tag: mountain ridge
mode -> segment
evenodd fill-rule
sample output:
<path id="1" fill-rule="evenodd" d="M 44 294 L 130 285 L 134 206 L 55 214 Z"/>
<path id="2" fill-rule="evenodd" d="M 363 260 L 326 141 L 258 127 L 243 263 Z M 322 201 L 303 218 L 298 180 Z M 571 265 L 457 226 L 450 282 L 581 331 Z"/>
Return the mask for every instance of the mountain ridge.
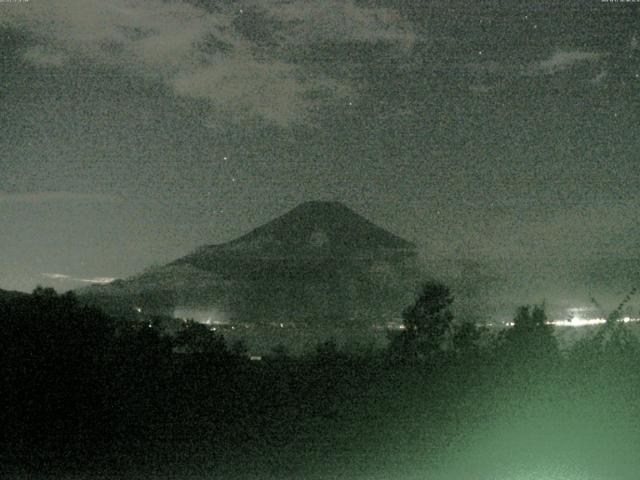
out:
<path id="1" fill-rule="evenodd" d="M 376 225 L 340 202 L 330 201 L 310 201 L 300 204 L 287 212 L 235 239 L 220 244 L 204 245 L 193 252 L 169 264 L 194 263 L 202 265 L 202 256 L 236 255 L 276 259 L 280 257 L 310 257 L 353 256 L 357 254 L 370 255 L 385 251 L 383 250 L 409 253 L 417 249 L 414 244 Z"/>
<path id="2" fill-rule="evenodd" d="M 413 294 L 411 273 L 417 252 L 414 244 L 376 225 L 339 202 L 312 201 L 303 203 L 274 219 L 229 242 L 204 246 L 163 266 L 146 270 L 138 275 L 106 285 L 89 287 L 83 291 L 87 298 L 92 297 L 98 302 L 121 302 L 131 309 L 173 314 L 178 307 L 209 307 L 226 312 L 229 317 L 244 321 L 267 321 L 292 317 L 308 323 L 316 321 L 334 323 L 357 317 L 364 320 L 368 311 L 385 313 L 370 313 L 373 318 L 400 311 L 407 301 L 406 292 Z"/>

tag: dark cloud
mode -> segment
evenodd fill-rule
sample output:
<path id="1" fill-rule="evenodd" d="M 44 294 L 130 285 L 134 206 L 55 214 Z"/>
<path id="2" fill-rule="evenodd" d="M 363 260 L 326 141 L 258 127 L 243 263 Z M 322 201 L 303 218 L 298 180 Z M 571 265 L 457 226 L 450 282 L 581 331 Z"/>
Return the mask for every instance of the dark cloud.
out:
<path id="1" fill-rule="evenodd" d="M 16 25 L 37 35 L 38 44 L 31 46 L 24 54 L 24 58 L 33 64 L 45 67 L 61 67 L 72 59 L 122 68 L 164 83 L 177 95 L 205 100 L 233 115 L 255 115 L 282 125 L 306 120 L 309 92 L 328 89 L 340 97 L 350 87 L 301 72 L 295 63 L 284 61 L 282 52 L 307 45 L 329 41 L 387 42 L 409 46 L 414 36 L 400 17 L 389 9 L 360 7 L 352 2 L 310 2 L 302 0 L 290 2 L 261 2 L 240 7 L 234 4 L 220 4 L 215 8 L 201 4 L 149 0 L 133 5 L 122 1 L 106 3 L 65 0 L 50 8 L 34 4 L 10 11 L 3 24 Z"/>

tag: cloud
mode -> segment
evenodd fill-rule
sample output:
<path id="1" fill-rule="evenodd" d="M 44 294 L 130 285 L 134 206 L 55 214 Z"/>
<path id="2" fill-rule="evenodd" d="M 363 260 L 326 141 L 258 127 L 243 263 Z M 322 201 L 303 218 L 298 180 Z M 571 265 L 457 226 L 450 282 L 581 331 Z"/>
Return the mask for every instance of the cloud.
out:
<path id="1" fill-rule="evenodd" d="M 19 9 L 10 9 L 7 16 L 0 21 L 31 32 L 38 44 L 25 52 L 25 59 L 39 66 L 60 67 L 67 61 L 98 63 L 122 68 L 166 84 L 176 95 L 207 100 L 218 110 L 262 117 L 276 124 L 287 125 L 304 120 L 311 105 L 309 100 L 319 89 L 339 96 L 348 89 L 348 85 L 337 86 L 335 81 L 307 76 L 298 67 L 284 58 L 283 52 L 306 44 L 328 40 L 377 42 L 382 41 L 406 46 L 411 44 L 413 35 L 406 23 L 391 9 L 358 7 L 352 0 L 319 2 L 304 0 L 287 1 L 275 0 L 247 3 L 247 8 L 253 8 L 265 15 L 249 27 L 267 29 L 275 42 L 266 52 L 238 26 L 244 12 L 236 5 L 217 5 L 213 12 L 181 1 L 145 0 L 134 2 L 126 0 L 57 0 L 53 2 L 30 2 Z"/>
<path id="2" fill-rule="evenodd" d="M 416 39 L 416 35 L 412 28 L 396 11 L 386 8 L 365 8 L 358 6 L 351 0 L 327 0 L 323 1 L 303 0 L 275 1 L 262 3 L 272 16 L 287 24 L 288 35 L 297 41 L 314 42 L 329 40 L 339 41 L 388 42 L 407 48 L 413 45 Z"/>
<path id="3" fill-rule="evenodd" d="M 175 94 L 213 101 L 226 114 L 238 116 L 256 114 L 265 119 L 274 123 L 284 125 L 305 120 L 307 113 L 307 109 L 311 102 L 305 97 L 313 90 L 327 90 L 338 94 L 346 88 L 328 80 L 314 80 L 302 82 L 297 79 L 295 66 L 276 60 L 266 63 L 260 63 L 249 60 L 245 57 L 229 57 L 219 59 L 218 63 L 181 71 L 168 81 Z"/>
<path id="4" fill-rule="evenodd" d="M 86 283 L 97 284 L 107 284 L 113 282 L 117 278 L 107 277 L 103 277 L 83 278 L 73 277 L 68 275 L 56 273 L 42 273 L 41 276 L 54 280 L 65 281 L 70 281 Z"/>
<path id="5" fill-rule="evenodd" d="M 469 86 L 469 90 L 475 93 L 480 94 L 484 94 L 489 93 L 494 90 L 495 90 L 496 87 L 487 85 L 477 84 L 479 85 L 471 85 Z"/>
<path id="6" fill-rule="evenodd" d="M 70 279 L 69 275 L 54 273 L 42 273 L 41 275 L 44 277 L 57 280 L 63 280 Z"/>
<path id="7" fill-rule="evenodd" d="M 552 209 L 542 214 L 523 219 L 519 212 L 506 216 L 492 227 L 491 237 L 484 238 L 481 253 L 484 258 L 489 257 L 493 251 L 507 257 L 527 256 L 531 258 L 550 258 L 552 251 L 556 257 L 567 260 L 579 258 L 595 258 L 600 255 L 609 254 L 637 256 L 637 245 L 633 242 L 620 243 L 620 239 L 638 238 L 638 226 L 634 220 L 639 199 L 636 195 L 629 198 L 616 200 L 591 198 L 587 204 L 582 202 L 564 206 L 559 209 Z M 519 216 L 516 222 L 514 215 Z"/>
<path id="8" fill-rule="evenodd" d="M 600 53 L 574 50 L 575 51 L 558 50 L 547 59 L 536 62 L 532 65 L 530 70 L 533 72 L 540 72 L 546 74 L 554 74 L 569 69 L 578 64 L 588 62 L 592 62 L 601 59 L 604 55 Z"/>
<path id="9" fill-rule="evenodd" d="M 66 55 L 61 52 L 48 49 L 46 47 L 38 45 L 27 50 L 24 55 L 25 59 L 26 59 L 33 64 L 44 67 L 62 67 L 68 60 Z"/>
<path id="10" fill-rule="evenodd" d="M 70 201 L 75 202 L 119 202 L 122 200 L 119 196 L 110 194 L 90 193 L 83 193 L 63 191 L 48 191 L 28 192 L 12 193 L 0 191 L 0 203 L 29 204 L 34 204 L 50 202 Z"/>
<path id="11" fill-rule="evenodd" d="M 220 105 L 238 111 L 250 109 L 268 119 L 280 123 L 286 123 L 299 117 L 304 107 L 302 100 L 303 86 L 292 77 L 292 67 L 282 63 L 261 64 L 237 59 L 224 59 L 218 64 L 181 72 L 169 81 L 176 94 L 211 100 Z"/>
<path id="12" fill-rule="evenodd" d="M 608 78 L 608 73 L 605 71 L 601 71 L 601 72 L 591 79 L 591 84 L 596 86 L 600 86 L 606 84 L 607 76 Z"/>
<path id="13" fill-rule="evenodd" d="M 499 90 L 514 80 L 536 76 L 550 76 L 570 69 L 582 64 L 599 62 L 609 54 L 603 53 L 580 51 L 556 50 L 551 56 L 543 60 L 533 62 L 509 61 L 498 62 L 494 61 L 475 61 L 466 63 L 462 66 L 471 91 L 478 94 L 487 93 L 492 90 Z M 590 83 L 595 86 L 602 86 L 606 84 L 608 75 L 603 69 L 600 73 L 591 75 Z"/>

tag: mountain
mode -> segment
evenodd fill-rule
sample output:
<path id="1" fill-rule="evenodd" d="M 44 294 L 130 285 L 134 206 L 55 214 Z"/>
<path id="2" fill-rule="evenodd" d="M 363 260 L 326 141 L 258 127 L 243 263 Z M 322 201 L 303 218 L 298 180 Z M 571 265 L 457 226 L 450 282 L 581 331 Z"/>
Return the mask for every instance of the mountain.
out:
<path id="1" fill-rule="evenodd" d="M 9 291 L 0 289 L 0 301 L 8 301 L 13 300 L 17 298 L 24 297 L 28 296 L 29 294 L 23 292 L 15 291 Z"/>
<path id="2" fill-rule="evenodd" d="M 216 245 L 204 248 L 220 248 L 226 250 L 238 250 L 280 253 L 284 252 L 297 254 L 338 253 L 350 253 L 367 250 L 386 249 L 414 250 L 415 245 L 379 227 L 339 202 L 310 201 L 301 204 L 287 213 L 271 221 L 236 239 L 221 245 Z"/>
<path id="3" fill-rule="evenodd" d="M 232 241 L 218 245 L 203 246 L 195 252 L 171 263 L 172 266 L 189 265 L 203 270 L 233 275 L 239 273 L 247 273 L 237 270 L 259 264 L 273 266 L 280 264 L 295 265 L 313 264 L 329 259 L 362 259 L 387 257 L 391 256 L 400 257 L 415 254 L 415 245 L 377 226 L 339 202 L 326 202 L 315 201 L 304 203 L 285 214 Z"/>
<path id="4" fill-rule="evenodd" d="M 288 322 L 311 324 L 363 324 L 398 314 L 413 294 L 415 245 L 372 223 L 341 203 L 313 201 L 304 203 L 283 215 L 230 242 L 200 247 L 195 251 L 164 266 L 150 269 L 138 275 L 103 286 L 93 286 L 80 292 L 81 296 L 101 304 L 118 304 L 126 310 L 136 309 L 173 314 L 174 310 L 212 311 L 226 319 L 255 323 Z"/>

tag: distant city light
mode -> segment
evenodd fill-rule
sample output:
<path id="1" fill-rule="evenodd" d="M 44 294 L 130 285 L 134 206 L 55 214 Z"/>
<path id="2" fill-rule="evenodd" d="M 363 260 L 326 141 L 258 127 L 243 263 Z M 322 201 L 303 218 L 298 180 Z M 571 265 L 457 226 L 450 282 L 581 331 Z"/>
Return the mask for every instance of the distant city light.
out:
<path id="1" fill-rule="evenodd" d="M 212 331 L 223 330 L 232 330 L 256 328 L 261 326 L 243 322 L 233 322 L 228 313 L 211 307 L 202 309 L 186 307 L 176 307 L 173 313 L 174 318 L 184 321 L 191 320 L 210 326 Z M 606 323 L 607 319 L 601 316 L 588 317 L 590 312 L 595 313 L 593 308 L 585 307 L 575 307 L 566 309 L 567 317 L 547 321 L 546 324 L 561 328 L 575 328 L 601 325 Z M 394 317 L 393 320 L 369 324 L 371 329 L 378 332 L 391 331 L 402 331 L 407 330 L 401 318 Z M 500 329 L 514 326 L 513 319 L 495 319 L 482 324 L 486 327 Z M 305 325 L 299 325 L 289 322 L 270 322 L 269 326 L 278 329 L 304 329 Z M 636 317 L 626 316 L 616 320 L 622 323 L 640 323 L 640 318 Z M 134 306 L 135 312 L 142 313 L 142 307 Z"/>
<path id="2" fill-rule="evenodd" d="M 193 320 L 196 322 L 208 325 L 220 326 L 229 325 L 230 323 L 227 313 L 222 310 L 211 307 L 198 308 L 196 307 L 179 306 L 174 309 L 172 317 L 185 320 Z"/>
<path id="3" fill-rule="evenodd" d="M 574 317 L 570 319 L 558 319 L 545 322 L 549 325 L 560 327 L 571 327 L 575 328 L 589 326 L 605 324 L 608 320 L 604 318 L 578 318 Z M 627 323 L 635 323 L 640 322 L 640 318 L 623 317 L 617 320 L 618 322 Z M 514 321 L 507 321 L 502 324 L 506 327 L 510 327 L 514 326 Z M 496 326 L 493 322 L 486 325 L 491 327 Z"/>
<path id="4" fill-rule="evenodd" d="M 606 323 L 606 319 L 602 318 L 593 318 L 589 319 L 579 318 L 571 318 L 573 319 L 555 320 L 548 322 L 550 324 L 555 326 L 564 327 L 579 327 L 591 325 L 597 325 Z"/>

